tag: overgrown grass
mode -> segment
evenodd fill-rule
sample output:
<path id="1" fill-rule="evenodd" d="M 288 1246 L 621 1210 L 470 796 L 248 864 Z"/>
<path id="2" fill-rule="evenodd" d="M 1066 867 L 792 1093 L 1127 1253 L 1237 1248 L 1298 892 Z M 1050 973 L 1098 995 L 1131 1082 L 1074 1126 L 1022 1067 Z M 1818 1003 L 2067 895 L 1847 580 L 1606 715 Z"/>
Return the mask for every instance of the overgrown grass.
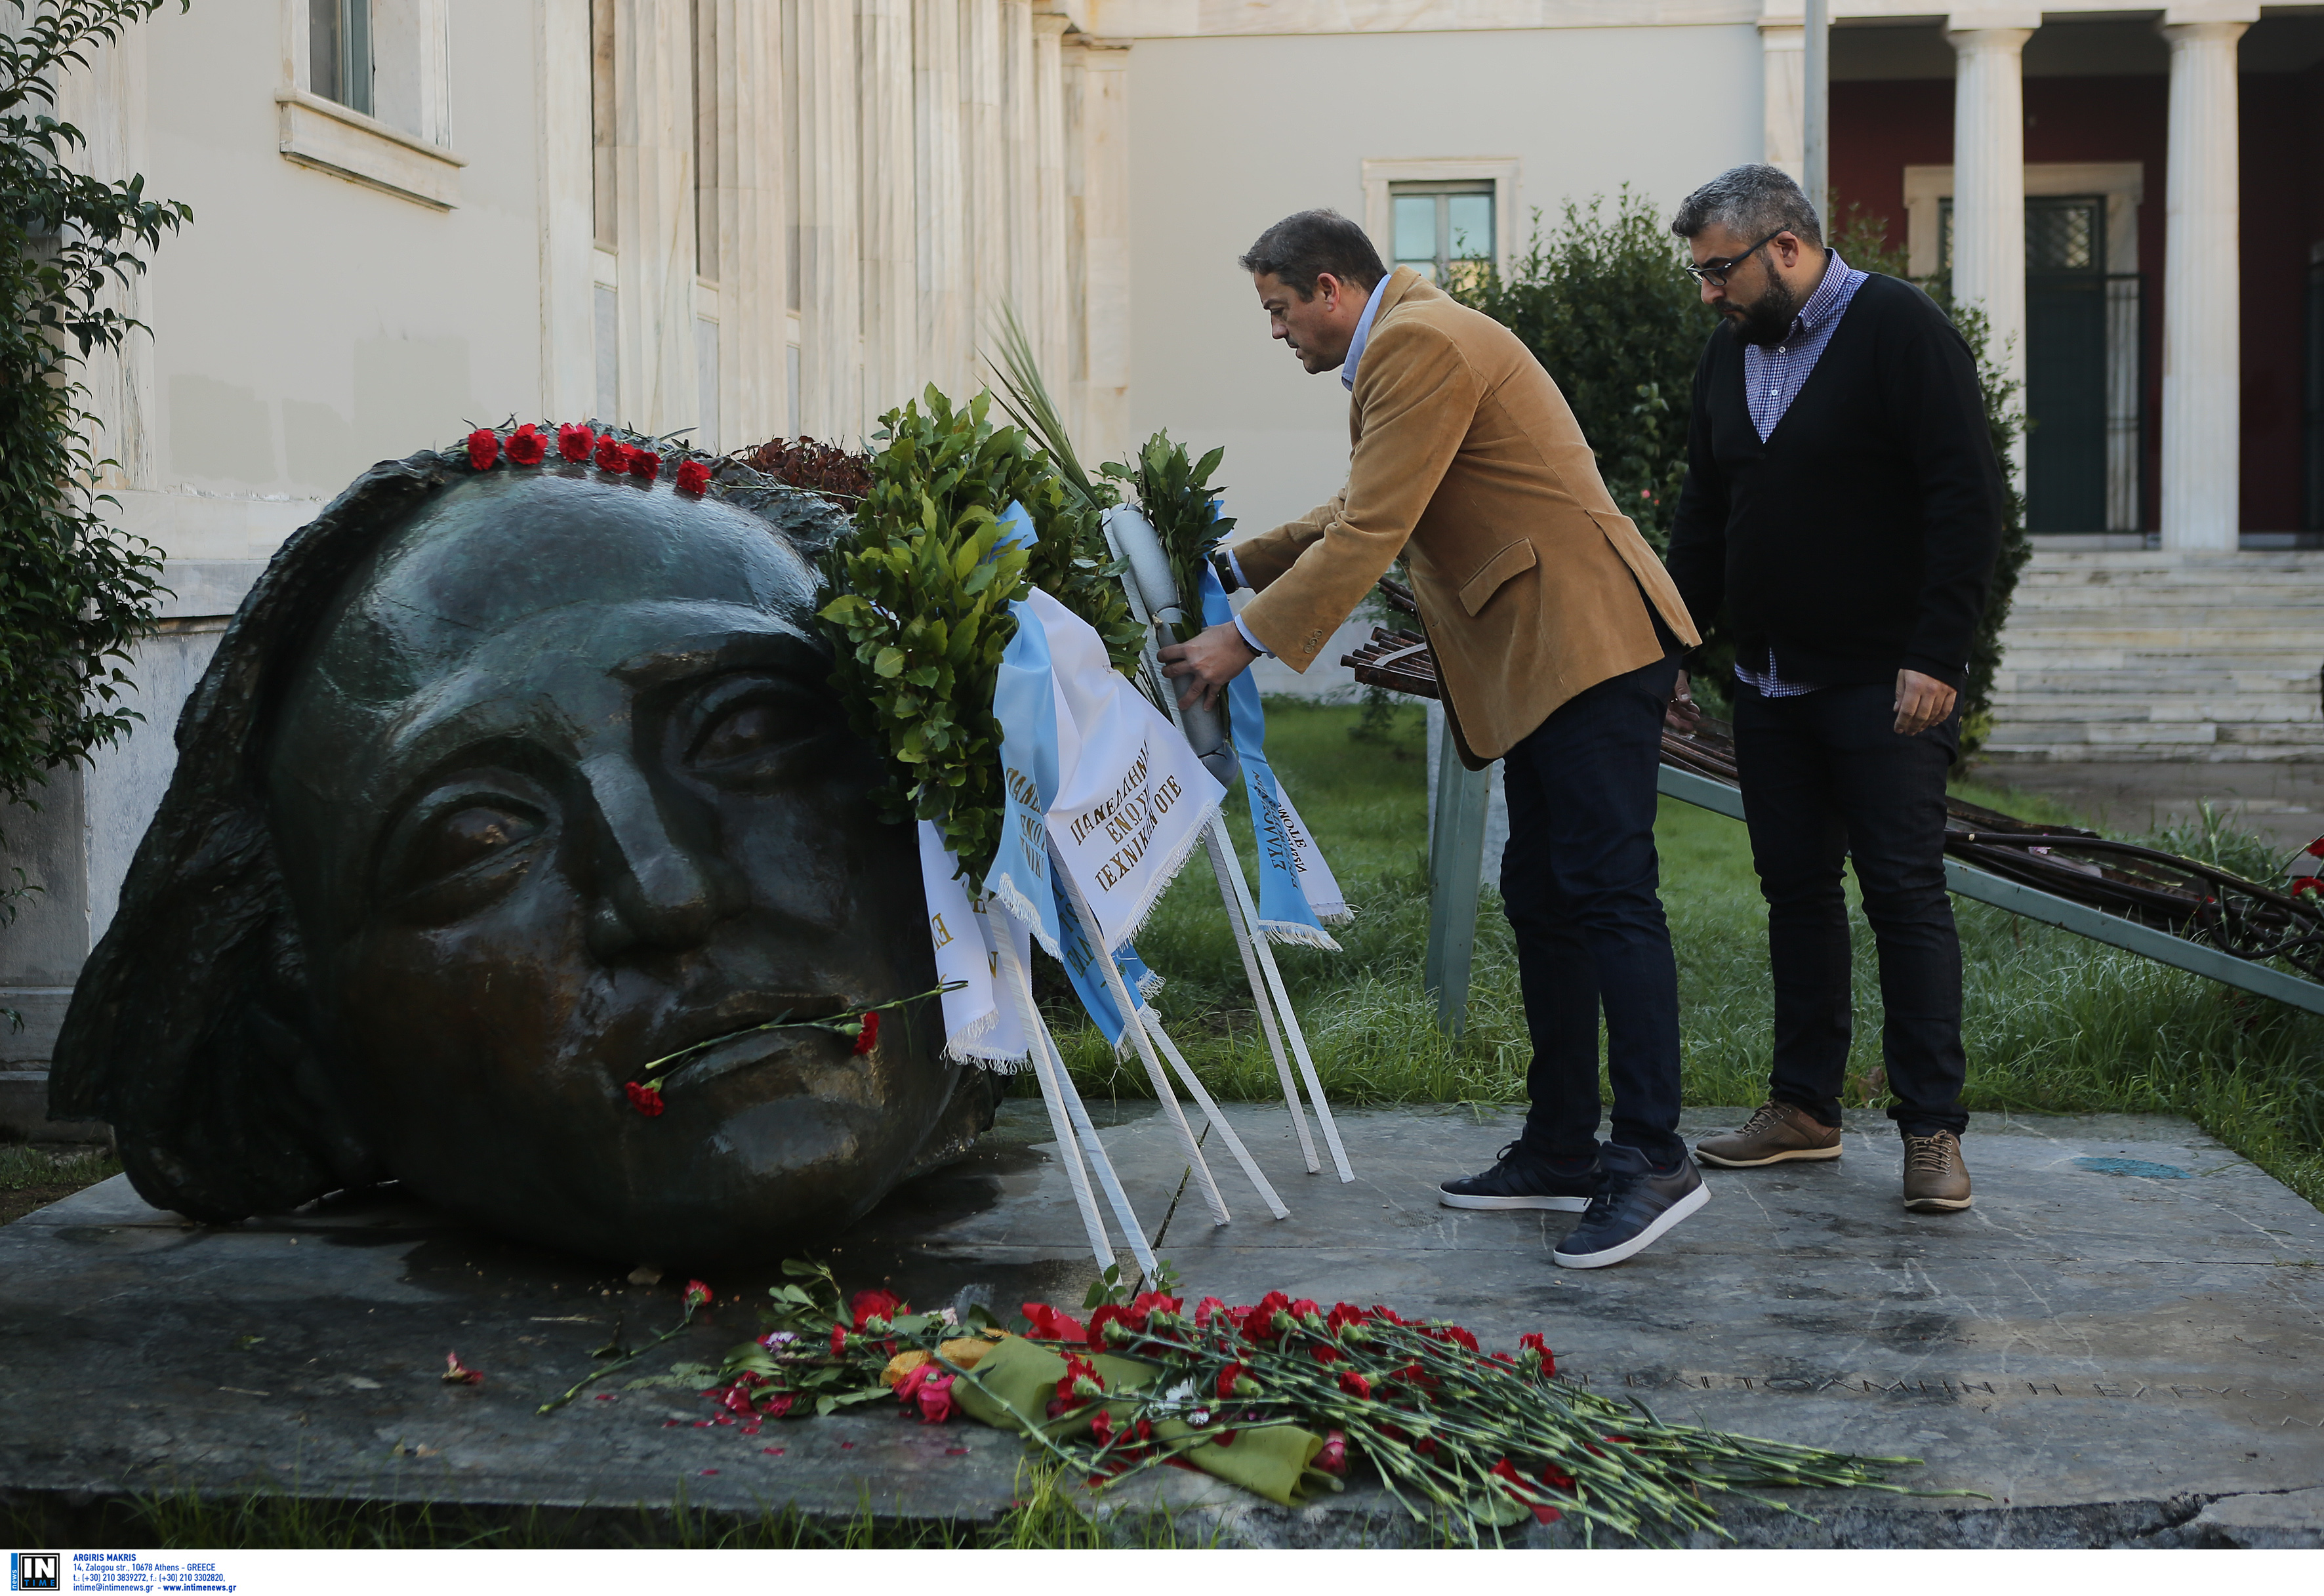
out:
<path id="1" fill-rule="evenodd" d="M 2324 1019 L 1969 900 L 1955 899 L 1965 952 L 1969 1107 L 1983 1111 L 2169 1112 L 2187 1117 L 2310 1199 L 2324 1199 Z M 1385 739 L 1351 740 L 1358 707 L 1271 703 L 1269 752 L 1360 917 L 1339 933 L 1343 953 L 1277 949 L 1327 1089 L 1336 1102 L 1521 1102 L 1529 1055 L 1508 928 L 1489 890 L 1480 919 L 1468 1033 L 1455 1042 L 1439 1034 L 1420 980 L 1426 927 L 1425 767 L 1419 710 L 1400 708 Z M 1663 885 L 1680 966 L 1685 1100 L 1693 1104 L 1749 1104 L 1764 1096 L 1772 1020 L 1764 913 L 1741 824 L 1668 798 L 1657 817 Z M 1279 1093 L 1210 873 L 1199 860 L 1183 874 L 1139 939 L 1142 955 L 1169 983 L 1157 1003 L 1174 1035 L 1219 1096 L 1262 1100 Z M 1882 1105 L 1877 963 L 1851 882 L 1858 1031 L 1849 1063 L 1851 1105 Z M 1084 1093 L 1138 1098 L 1150 1093 L 1136 1059 L 1117 1062 L 1094 1029 L 1062 1006 L 1051 1017 Z M 2209 816 L 2158 835 L 2160 844 L 2266 880 L 2278 865 L 2275 849 Z M 1968 800 L 2052 823 L 2087 823 L 2047 799 L 1988 787 L 1963 786 Z M 1231 825 L 1247 860 L 1250 835 L 1239 802 Z"/>
<path id="2" fill-rule="evenodd" d="M 80 1188 L 120 1173 L 121 1167 L 109 1152 L 97 1148 L 86 1151 L 55 1149 L 48 1147 L 21 1144 L 0 1144 L 0 1191 L 14 1192 L 60 1186 Z"/>

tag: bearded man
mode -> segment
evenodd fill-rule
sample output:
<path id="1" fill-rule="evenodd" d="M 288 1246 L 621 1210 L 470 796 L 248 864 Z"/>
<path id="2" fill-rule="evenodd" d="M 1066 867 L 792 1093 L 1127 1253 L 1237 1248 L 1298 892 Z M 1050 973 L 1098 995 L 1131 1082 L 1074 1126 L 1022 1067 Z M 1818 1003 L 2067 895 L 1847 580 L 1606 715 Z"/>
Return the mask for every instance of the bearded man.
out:
<path id="1" fill-rule="evenodd" d="M 1889 1113 L 1904 1138 L 1904 1204 L 1922 1213 L 1967 1210 L 1973 1195 L 1959 1139 L 1964 1128 L 1960 951 L 1942 870 L 1946 777 L 1960 748 L 1960 696 L 2001 539 L 2006 494 L 1971 351 L 1943 312 L 1914 285 L 1854 269 L 1823 244 L 1814 207 L 1781 170 L 1759 164 L 1729 170 L 1683 201 L 1672 229 L 1688 243 L 1702 297 L 1726 321 L 1711 337 L 1694 379 L 1687 472 L 1667 562 L 1692 613 L 1707 623 L 1722 613 L 1735 645 L 1734 736 L 1747 826 L 1767 910 L 1775 1016 L 1769 1097 L 1743 1128 L 1697 1143 L 1703 1162 L 1734 1169 L 1841 1156 L 1840 1094 L 1851 1037 L 1851 959 L 1840 865 L 1851 857 L 1878 950 Z M 1672 719 L 1688 724 L 1692 707 L 1682 673 Z"/>
<path id="2" fill-rule="evenodd" d="M 1406 266 L 1388 274 L 1361 227 L 1331 211 L 1305 211 L 1270 227 L 1241 259 L 1272 330 L 1311 374 L 1338 370 L 1351 394 L 1351 459 L 1345 488 L 1309 516 L 1233 546 L 1225 576 L 1259 591 L 1239 617 L 1161 651 L 1191 702 L 1217 690 L 1266 651 L 1302 672 L 1394 561 L 1404 558 L 1438 665 L 1449 724 L 1470 769 L 1503 759 L 1511 830 L 1500 879 L 1534 1048 L 1526 1128 L 1489 1172 L 1443 1182 L 1439 1200 L 1454 1208 L 1580 1211 L 1583 1219 L 1553 1250 L 1557 1265 L 1587 1268 L 1620 1262 L 1651 1244 L 1707 1201 L 1708 1191 L 1679 1136 L 1679 1040 L 1674 962 L 1658 890 L 1654 831 L 1661 723 L 1683 649 L 1700 641 L 1655 554 L 1609 496 L 1590 447 L 1553 380 L 1516 336 Z M 1598 1143 L 1600 1010 L 1614 1098 L 1609 1142 Z"/>

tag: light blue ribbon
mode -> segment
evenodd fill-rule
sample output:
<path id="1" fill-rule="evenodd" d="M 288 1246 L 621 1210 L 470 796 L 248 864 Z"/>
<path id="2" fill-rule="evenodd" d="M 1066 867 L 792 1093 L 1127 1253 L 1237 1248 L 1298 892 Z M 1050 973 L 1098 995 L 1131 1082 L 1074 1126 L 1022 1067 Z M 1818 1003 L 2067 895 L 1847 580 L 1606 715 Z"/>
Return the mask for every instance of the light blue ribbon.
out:
<path id="1" fill-rule="evenodd" d="M 1055 911 L 1063 929 L 1060 961 L 1086 1012 L 1111 1045 L 1120 1047 L 1125 1027 L 1102 973 L 1097 971 L 1095 948 L 1065 899 L 1060 883 Z M 1143 964 L 1132 945 L 1124 944 L 1116 955 L 1116 962 L 1134 1009 L 1148 1008 L 1146 994 L 1160 983 Z"/>
<path id="2" fill-rule="evenodd" d="M 1280 788 L 1264 753 L 1265 724 L 1260 692 L 1250 670 L 1238 672 L 1226 687 L 1231 736 L 1240 764 L 1258 845 L 1259 918 L 1264 926 L 1306 927 L 1320 946 L 1333 945 L 1304 892 L 1295 853 L 1277 798 Z M 1232 623 L 1232 611 L 1211 561 L 1201 561 L 1201 609 L 1205 626 Z"/>
<path id="3" fill-rule="evenodd" d="M 1001 753 L 1004 797 L 1001 836 L 983 888 L 1029 926 L 1046 951 L 1059 954 L 1059 918 L 1050 872 L 1046 813 L 1058 790 L 1057 732 L 1052 663 L 1046 631 L 1031 620 L 1021 599 L 1010 606 L 1018 626 L 1004 651 L 997 674 L 993 710 L 1004 734 Z M 1032 523 L 1020 504 L 1012 503 L 998 520 L 1005 533 L 999 547 L 1031 545 Z"/>

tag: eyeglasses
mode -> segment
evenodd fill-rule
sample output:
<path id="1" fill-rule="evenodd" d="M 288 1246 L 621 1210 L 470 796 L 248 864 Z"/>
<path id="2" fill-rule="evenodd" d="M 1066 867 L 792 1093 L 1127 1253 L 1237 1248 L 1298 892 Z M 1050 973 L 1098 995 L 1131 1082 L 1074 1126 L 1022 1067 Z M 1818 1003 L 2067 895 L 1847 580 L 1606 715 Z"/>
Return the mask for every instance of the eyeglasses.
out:
<path id="1" fill-rule="evenodd" d="M 1728 276 L 1738 266 L 1766 244 L 1789 229 L 1779 227 L 1733 257 L 1714 260 L 1699 264 L 1688 264 L 1685 269 L 1703 282 L 1720 287 L 1726 286 Z"/>

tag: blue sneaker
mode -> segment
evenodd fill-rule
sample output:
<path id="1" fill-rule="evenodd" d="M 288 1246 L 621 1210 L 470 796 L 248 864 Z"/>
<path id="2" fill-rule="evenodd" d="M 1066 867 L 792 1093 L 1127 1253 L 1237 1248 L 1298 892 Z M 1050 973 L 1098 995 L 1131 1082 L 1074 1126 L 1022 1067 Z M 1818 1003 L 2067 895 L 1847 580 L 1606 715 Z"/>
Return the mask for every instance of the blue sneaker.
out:
<path id="1" fill-rule="evenodd" d="M 1656 1173 L 1640 1151 L 1620 1144 L 1608 1144 L 1602 1154 L 1607 1176 L 1575 1229 L 1556 1244 L 1553 1258 L 1558 1265 L 1570 1268 L 1600 1268 L 1619 1263 L 1643 1250 L 1706 1204 L 1711 1194 L 1692 1159 L 1683 1152 L 1675 1167 L 1667 1173 Z"/>
<path id="2" fill-rule="evenodd" d="M 1479 1175 L 1441 1183 L 1440 1202 L 1446 1206 L 1472 1210 L 1542 1210 L 1584 1213 L 1602 1179 L 1601 1167 L 1595 1163 L 1571 1176 L 1558 1175 L 1548 1161 L 1526 1152 L 1517 1141 L 1501 1149 L 1495 1167 Z"/>

